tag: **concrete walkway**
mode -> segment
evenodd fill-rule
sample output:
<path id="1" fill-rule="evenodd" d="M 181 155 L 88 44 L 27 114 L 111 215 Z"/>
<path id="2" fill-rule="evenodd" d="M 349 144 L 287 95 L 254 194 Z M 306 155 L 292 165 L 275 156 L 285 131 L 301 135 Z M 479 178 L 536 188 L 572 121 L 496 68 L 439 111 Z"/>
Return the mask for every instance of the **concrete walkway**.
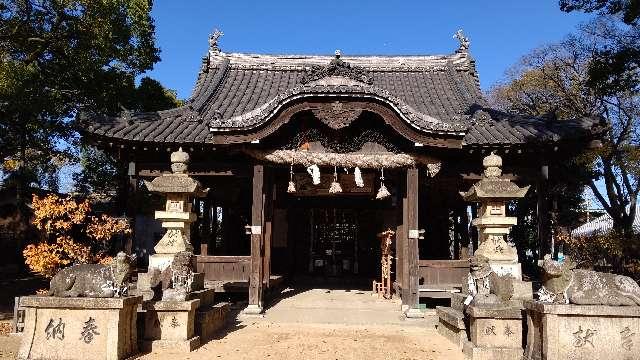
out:
<path id="1" fill-rule="evenodd" d="M 272 301 L 267 308 L 262 320 L 273 323 L 339 324 L 348 325 L 384 325 L 417 326 L 433 329 L 437 321 L 434 311 L 427 311 L 425 319 L 404 319 L 401 312 L 401 302 L 395 299 L 389 300 L 379 298 L 370 291 L 355 290 L 311 289 L 296 290 L 290 288 L 284 290 L 280 296 Z"/>

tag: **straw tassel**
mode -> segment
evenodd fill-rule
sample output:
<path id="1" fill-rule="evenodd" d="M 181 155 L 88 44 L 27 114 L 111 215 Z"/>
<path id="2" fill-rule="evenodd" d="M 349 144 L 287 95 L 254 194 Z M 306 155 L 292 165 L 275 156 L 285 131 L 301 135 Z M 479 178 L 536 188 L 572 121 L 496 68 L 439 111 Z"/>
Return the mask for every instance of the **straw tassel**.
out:
<path id="1" fill-rule="evenodd" d="M 386 198 L 390 196 L 391 195 L 384 183 L 384 168 L 382 168 L 381 171 L 381 178 L 380 176 L 381 183 L 380 187 L 376 196 L 376 199 L 381 200 Z"/>
<path id="2" fill-rule="evenodd" d="M 296 191 L 295 182 L 294 184 L 293 177 L 294 173 L 293 172 L 293 166 L 291 163 L 290 170 L 290 179 L 287 190 L 288 193 L 295 193 Z"/>

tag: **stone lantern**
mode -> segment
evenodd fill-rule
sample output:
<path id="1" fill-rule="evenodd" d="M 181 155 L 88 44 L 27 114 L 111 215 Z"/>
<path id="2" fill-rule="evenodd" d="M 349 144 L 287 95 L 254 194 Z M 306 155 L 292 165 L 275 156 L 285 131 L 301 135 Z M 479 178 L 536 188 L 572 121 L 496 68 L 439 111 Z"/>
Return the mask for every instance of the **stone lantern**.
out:
<path id="1" fill-rule="evenodd" d="M 484 173 L 481 180 L 476 183 L 465 193 L 460 193 L 466 201 L 477 202 L 481 205 L 478 217 L 472 220 L 472 224 L 477 227 L 479 235 L 479 246 L 473 255 L 483 255 L 488 259 L 491 267 L 496 274 L 501 275 L 509 274 L 518 279 L 522 279 L 522 273 L 515 247 L 506 242 L 506 237 L 509 233 L 512 226 L 517 224 L 517 218 L 506 216 L 506 205 L 509 200 L 524 197 L 530 186 L 521 188 L 507 179 L 502 177 L 502 157 L 492 153 L 483 159 Z"/>
<path id="2" fill-rule="evenodd" d="M 162 175 L 149 182 L 145 182 L 149 191 L 166 194 L 166 204 L 164 210 L 156 211 L 155 218 L 162 221 L 162 227 L 168 230 L 154 248 L 156 254 L 149 257 L 149 269 L 155 268 L 162 271 L 170 265 L 175 254 L 182 251 L 193 252 L 193 247 L 190 241 L 190 224 L 196 220 L 196 214 L 192 212 L 191 198 L 205 196 L 208 190 L 202 188 L 201 183 L 186 174 L 190 156 L 180 148 L 177 152 L 173 152 L 170 157 L 172 173 Z"/>

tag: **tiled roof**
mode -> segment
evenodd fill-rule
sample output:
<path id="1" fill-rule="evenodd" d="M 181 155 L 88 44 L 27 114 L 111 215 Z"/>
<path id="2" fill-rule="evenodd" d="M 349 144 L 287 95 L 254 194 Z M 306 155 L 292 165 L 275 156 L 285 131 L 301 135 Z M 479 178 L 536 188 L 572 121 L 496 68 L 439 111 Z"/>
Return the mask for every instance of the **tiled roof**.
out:
<path id="1" fill-rule="evenodd" d="M 613 220 L 609 214 L 605 214 L 580 226 L 576 228 L 571 231 L 571 236 L 576 237 L 587 237 L 595 235 L 601 235 L 606 234 L 613 229 Z M 640 233 L 640 209 L 636 209 L 635 216 L 632 226 L 634 233 Z"/>
<path id="2" fill-rule="evenodd" d="M 562 138 L 583 136 L 590 132 L 593 120 L 548 123 L 540 119 L 526 119 L 488 109 L 479 87 L 474 61 L 467 52 L 460 51 L 451 55 L 441 56 L 361 56 L 341 58 L 337 69 L 329 66 L 337 61 L 333 56 L 286 56 L 212 53 L 205 60 L 190 100 L 182 107 L 170 110 L 117 117 L 93 117 L 85 127 L 86 131 L 95 135 L 132 141 L 182 143 L 209 143 L 213 136 L 226 133 L 247 131 L 263 125 L 278 111 L 290 101 L 308 97 L 355 97 L 381 102 L 395 109 L 398 114 L 414 128 L 424 133 L 447 134 L 462 137 L 464 145 L 497 145 L 518 144 L 533 141 L 556 141 Z M 314 71 L 320 72 L 320 76 L 312 76 Z M 369 81 L 359 81 L 363 76 Z"/>

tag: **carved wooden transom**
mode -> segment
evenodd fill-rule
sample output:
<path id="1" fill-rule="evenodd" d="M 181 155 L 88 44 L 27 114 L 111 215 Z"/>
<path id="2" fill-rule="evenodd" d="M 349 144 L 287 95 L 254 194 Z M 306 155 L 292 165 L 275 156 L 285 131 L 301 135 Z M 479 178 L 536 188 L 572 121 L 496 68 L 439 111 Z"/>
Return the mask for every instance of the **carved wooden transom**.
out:
<path id="1" fill-rule="evenodd" d="M 321 121 L 332 129 L 337 130 L 348 126 L 361 115 L 363 110 L 353 104 L 336 101 L 337 102 L 326 103 L 319 106 L 319 107 L 312 110 L 314 115 Z"/>

